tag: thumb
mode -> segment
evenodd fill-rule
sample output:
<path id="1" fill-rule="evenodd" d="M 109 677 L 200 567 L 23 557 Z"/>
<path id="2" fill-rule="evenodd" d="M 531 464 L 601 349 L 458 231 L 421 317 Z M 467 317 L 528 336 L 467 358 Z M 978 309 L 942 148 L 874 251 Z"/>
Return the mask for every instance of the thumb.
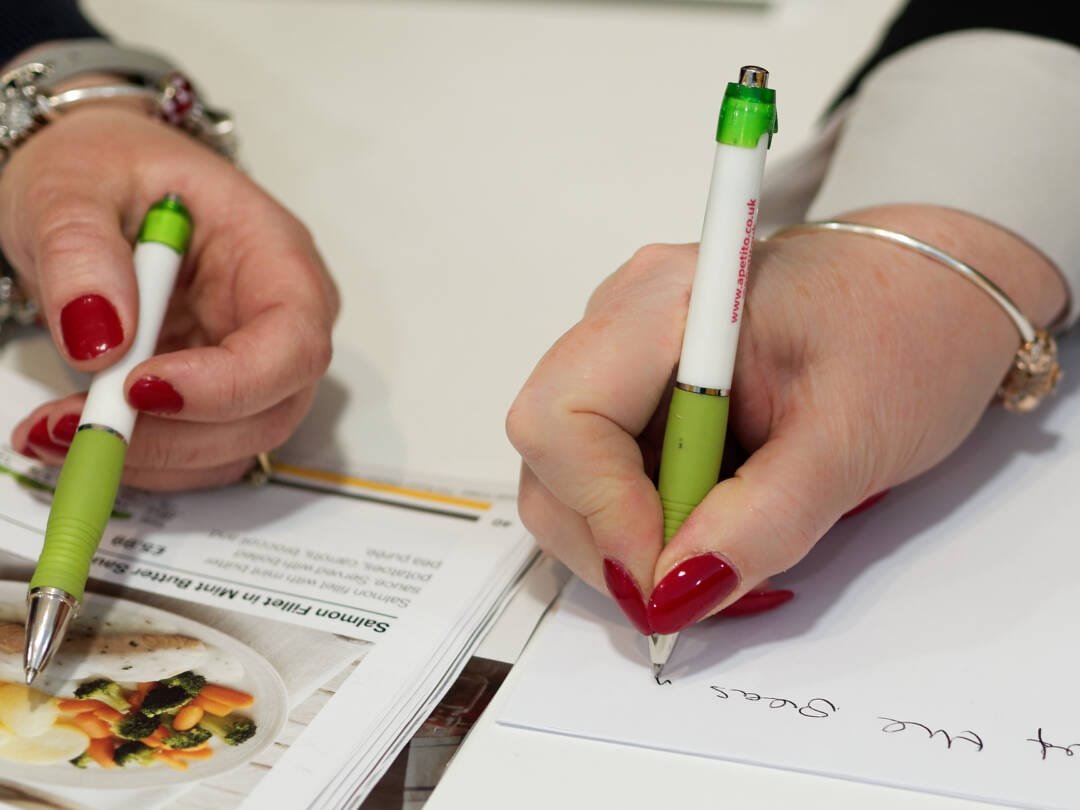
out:
<path id="1" fill-rule="evenodd" d="M 53 200 L 35 194 L 24 221 L 29 236 L 27 251 L 30 266 L 22 273 L 34 279 L 43 316 L 48 324 L 55 342 L 73 366 L 84 371 L 95 371 L 107 366 L 127 350 L 137 319 L 137 297 L 133 272 L 131 247 L 123 237 L 120 215 L 109 202 L 90 195 L 66 191 L 61 198 Z"/>
<path id="2" fill-rule="evenodd" d="M 717 484 L 687 519 L 658 558 L 654 587 L 647 609 L 650 625 L 657 634 L 675 633 L 733 603 L 758 583 L 798 562 L 848 508 L 858 502 L 866 486 L 844 460 L 833 437 L 806 414 L 802 424 L 786 422 L 738 469 L 733 477 Z"/>

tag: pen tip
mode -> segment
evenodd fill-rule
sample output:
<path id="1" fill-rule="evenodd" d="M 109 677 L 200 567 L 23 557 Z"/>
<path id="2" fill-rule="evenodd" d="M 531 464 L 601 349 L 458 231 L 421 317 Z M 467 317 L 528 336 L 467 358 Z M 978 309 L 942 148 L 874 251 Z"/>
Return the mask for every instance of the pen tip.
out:
<path id="1" fill-rule="evenodd" d="M 652 667 L 654 679 L 659 680 L 662 674 L 664 668 L 664 664 L 660 663 L 653 663 Z"/>
<path id="2" fill-rule="evenodd" d="M 39 669 L 31 667 L 24 670 L 26 685 L 31 686 L 39 673 Z"/>

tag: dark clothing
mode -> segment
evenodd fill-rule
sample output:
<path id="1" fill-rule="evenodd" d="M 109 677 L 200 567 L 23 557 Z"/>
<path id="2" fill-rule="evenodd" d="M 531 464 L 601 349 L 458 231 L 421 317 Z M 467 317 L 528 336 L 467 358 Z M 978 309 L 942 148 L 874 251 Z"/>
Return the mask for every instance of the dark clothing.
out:
<path id="1" fill-rule="evenodd" d="M 995 29 L 1026 33 L 1060 41 L 1080 47 L 1080 24 L 1075 23 L 1071 3 L 1033 3 L 1025 4 L 985 2 L 978 0 L 911 0 L 901 10 L 892 22 L 874 51 L 859 68 L 832 104 L 830 110 L 856 91 L 863 78 L 881 62 L 906 47 L 933 36 L 962 30 L 977 29 Z"/>
<path id="2" fill-rule="evenodd" d="M 37 44 L 52 40 L 102 37 L 102 34 L 81 14 L 76 0 L 0 0 L 0 65 L 6 64 L 20 53 Z"/>

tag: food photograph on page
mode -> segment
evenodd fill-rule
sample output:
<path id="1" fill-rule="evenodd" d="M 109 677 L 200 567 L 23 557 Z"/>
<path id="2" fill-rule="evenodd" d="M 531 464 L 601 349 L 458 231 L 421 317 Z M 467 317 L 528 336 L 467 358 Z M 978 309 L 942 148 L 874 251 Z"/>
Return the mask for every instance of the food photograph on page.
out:
<path id="1" fill-rule="evenodd" d="M 82 609 L 48 669 L 28 688 L 21 668 L 27 561 L 0 550 L 0 806 L 55 810 L 107 810 L 129 806 L 147 810 L 235 810 L 286 754 L 299 735 L 354 672 L 372 646 L 367 642 L 91 580 Z"/>
<path id="2" fill-rule="evenodd" d="M 22 668 L 25 583 L 4 580 L 0 585 L 0 776 L 73 786 L 131 788 L 175 784 L 221 773 L 243 764 L 273 742 L 287 716 L 287 695 L 282 679 L 267 660 L 242 643 L 210 627 L 172 613 L 92 593 L 47 672 L 31 686 L 25 685 Z"/>

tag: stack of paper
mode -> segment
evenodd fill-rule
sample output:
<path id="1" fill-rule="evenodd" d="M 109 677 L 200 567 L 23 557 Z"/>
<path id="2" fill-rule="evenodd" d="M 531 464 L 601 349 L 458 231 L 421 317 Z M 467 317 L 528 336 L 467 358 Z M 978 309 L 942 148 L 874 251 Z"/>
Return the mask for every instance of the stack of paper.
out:
<path id="1" fill-rule="evenodd" d="M 5 447 L 0 450 L 0 611 L 0 784 L 64 808 L 165 807 L 356 807 L 453 681 L 537 552 L 516 517 L 512 500 L 465 497 L 444 487 L 438 492 L 282 465 L 269 485 L 166 496 L 123 491 L 92 565 L 92 578 L 78 626 L 38 684 L 54 701 L 21 689 L 21 633 L 26 585 L 40 547 L 56 474 Z M 50 394 L 16 375 L 3 372 L 0 432 L 9 432 L 15 421 Z M 142 709 L 142 701 L 162 703 L 169 680 L 188 671 L 206 681 L 180 704 Z M 107 706 L 76 698 L 75 691 L 96 679 L 115 684 Z M 155 735 L 133 740 L 119 726 L 158 709 Z M 188 751 L 178 711 L 191 704 L 185 718 L 200 716 L 193 734 L 214 734 Z M 256 731 L 238 744 L 221 730 L 252 726 Z"/>

